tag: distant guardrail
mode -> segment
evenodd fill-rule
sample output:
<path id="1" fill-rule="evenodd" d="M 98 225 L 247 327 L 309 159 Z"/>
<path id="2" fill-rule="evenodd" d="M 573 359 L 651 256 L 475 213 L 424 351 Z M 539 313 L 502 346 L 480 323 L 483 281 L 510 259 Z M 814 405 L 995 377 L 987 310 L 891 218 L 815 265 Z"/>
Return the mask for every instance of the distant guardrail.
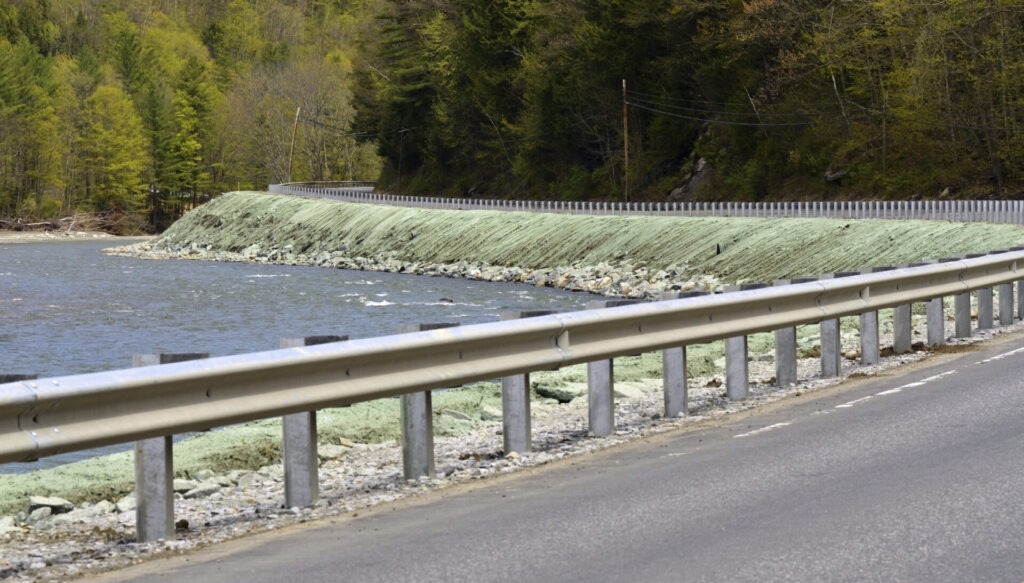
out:
<path id="1" fill-rule="evenodd" d="M 890 220 L 924 220 L 1024 224 L 1024 201 L 1018 200 L 839 201 L 823 202 L 629 202 L 561 201 L 431 197 L 396 195 L 374 192 L 374 182 L 324 183 L 294 183 L 270 185 L 270 193 L 396 206 L 454 210 L 485 210 L 519 212 L 540 212 L 591 215 L 645 215 L 795 218 L 879 219 Z"/>
<path id="2" fill-rule="evenodd" d="M 610 358 L 664 350 L 666 417 L 686 413 L 685 345 L 726 339 L 726 396 L 735 401 L 747 397 L 747 334 L 776 331 L 776 362 L 780 380 L 796 369 L 795 333 L 781 334 L 798 325 L 820 324 L 822 376 L 840 375 L 839 317 L 861 315 L 862 361 L 878 361 L 878 309 L 894 307 L 894 351 L 911 351 L 910 303 L 927 302 L 928 344 L 944 343 L 943 296 L 955 296 L 956 335 L 971 335 L 971 290 L 978 290 L 978 327 L 993 326 L 993 288 L 998 289 L 1000 325 L 1014 322 L 1014 281 L 1018 289 L 1017 318 L 1023 313 L 1024 247 L 980 256 L 944 259 L 938 263 L 795 283 L 710 295 L 610 307 L 601 301 L 588 310 L 285 349 L 81 375 L 25 380 L 0 385 L 0 463 L 31 460 L 59 453 L 136 440 L 137 527 L 141 541 L 173 537 L 172 434 L 276 416 L 306 415 L 305 434 L 285 439 L 285 477 L 306 474 L 304 501 L 316 500 L 315 410 L 401 395 L 404 471 L 408 478 L 434 474 L 430 390 L 503 377 L 504 426 L 506 435 L 528 436 L 518 447 L 529 447 L 529 385 L 523 374 L 587 362 L 590 432 L 598 436 L 614 432 L 614 405 Z M 304 444 L 297 455 L 287 443 Z M 510 391 L 519 391 L 518 398 L 504 401 Z"/>

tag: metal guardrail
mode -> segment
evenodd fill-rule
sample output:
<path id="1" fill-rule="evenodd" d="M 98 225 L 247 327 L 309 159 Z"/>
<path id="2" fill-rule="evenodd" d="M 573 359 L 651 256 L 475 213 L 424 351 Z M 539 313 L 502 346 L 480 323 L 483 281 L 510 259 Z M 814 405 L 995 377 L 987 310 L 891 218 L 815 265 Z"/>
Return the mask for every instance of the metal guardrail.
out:
<path id="1" fill-rule="evenodd" d="M 882 219 L 887 220 L 927 220 L 1024 224 L 1024 200 L 847 201 L 819 202 L 773 202 L 763 203 L 741 202 L 635 202 L 631 203 L 613 202 L 522 200 L 405 196 L 374 192 L 374 182 L 349 182 L 345 183 L 295 183 L 270 185 L 270 193 L 407 207 L 455 210 L 486 210 L 520 212 L 540 212 L 591 215 L 643 215 L 790 218 Z"/>
<path id="2" fill-rule="evenodd" d="M 0 385 L 0 462 L 23 461 L 70 451 L 405 394 L 500 377 L 800 325 L 912 303 L 1016 281 L 1022 277 L 1024 251 L 1009 251 L 977 258 L 792 285 L 483 324 L 116 371 L 30 380 Z"/>

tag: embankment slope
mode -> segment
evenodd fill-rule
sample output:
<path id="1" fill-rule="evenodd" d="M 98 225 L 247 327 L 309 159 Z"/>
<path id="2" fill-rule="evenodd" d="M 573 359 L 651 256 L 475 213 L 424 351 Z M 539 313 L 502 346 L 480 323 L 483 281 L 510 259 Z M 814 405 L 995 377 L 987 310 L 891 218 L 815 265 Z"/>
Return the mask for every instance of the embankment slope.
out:
<path id="1" fill-rule="evenodd" d="M 314 200 L 252 192 L 235 192 L 224 195 L 190 212 L 153 243 L 153 249 L 174 250 L 195 249 L 242 253 L 256 244 L 264 255 L 274 250 L 308 259 L 325 253 L 419 264 L 475 263 L 532 269 L 609 264 L 652 272 L 675 268 L 688 279 L 707 274 L 723 282 L 764 280 L 905 263 L 1007 247 L 1024 241 L 1024 229 L 1018 226 L 924 221 L 654 217 L 642 216 L 586 216 L 490 211 L 443 211 Z"/>

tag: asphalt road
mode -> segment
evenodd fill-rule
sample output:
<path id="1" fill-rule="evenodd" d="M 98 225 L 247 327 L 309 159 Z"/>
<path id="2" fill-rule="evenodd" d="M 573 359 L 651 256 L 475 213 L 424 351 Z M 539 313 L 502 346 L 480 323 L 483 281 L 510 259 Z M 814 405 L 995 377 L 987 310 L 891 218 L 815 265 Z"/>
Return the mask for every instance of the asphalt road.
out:
<path id="1" fill-rule="evenodd" d="M 746 417 L 729 419 L 719 426 L 664 436 L 515 476 L 481 482 L 474 488 L 438 493 L 417 504 L 379 509 L 364 516 L 237 541 L 187 557 L 156 561 L 100 578 L 105 581 L 390 581 L 1017 581 L 1024 578 L 1024 342 L 1019 336 L 968 353 L 942 356 L 892 376 L 852 381 L 837 389 L 796 398 Z"/>

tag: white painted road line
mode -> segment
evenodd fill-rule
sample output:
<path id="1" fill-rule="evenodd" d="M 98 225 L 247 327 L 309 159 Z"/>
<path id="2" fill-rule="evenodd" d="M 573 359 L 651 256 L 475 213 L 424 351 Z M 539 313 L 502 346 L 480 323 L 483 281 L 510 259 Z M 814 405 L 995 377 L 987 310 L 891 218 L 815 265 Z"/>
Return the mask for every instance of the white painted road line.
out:
<path id="1" fill-rule="evenodd" d="M 994 356 L 983 360 L 976 363 L 977 364 L 987 364 L 991 362 L 997 361 L 1011 356 L 1024 352 L 1024 347 L 1009 351 L 1009 352 Z"/>
<path id="2" fill-rule="evenodd" d="M 868 400 L 874 397 L 869 395 L 865 397 L 835 406 L 835 408 L 848 408 L 860 403 Z"/>
<path id="3" fill-rule="evenodd" d="M 755 430 L 746 433 L 733 436 L 735 438 L 739 438 L 751 436 L 770 431 L 776 429 L 785 427 L 791 425 L 788 421 L 783 423 L 778 423 L 771 425 Z"/>

